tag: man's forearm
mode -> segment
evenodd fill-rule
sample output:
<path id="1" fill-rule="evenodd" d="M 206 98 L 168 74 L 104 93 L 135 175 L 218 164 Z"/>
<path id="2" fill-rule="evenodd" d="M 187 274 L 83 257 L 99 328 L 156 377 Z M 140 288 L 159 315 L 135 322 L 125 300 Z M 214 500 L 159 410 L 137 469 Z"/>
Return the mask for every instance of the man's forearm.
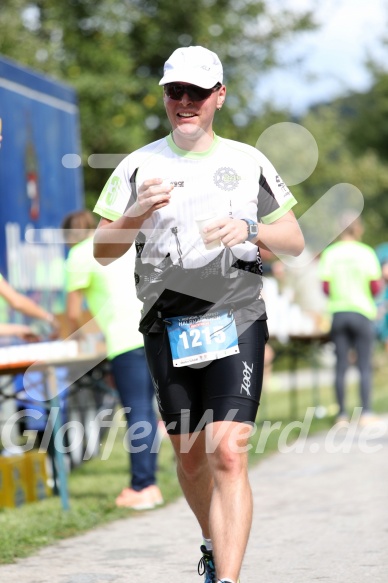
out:
<path id="1" fill-rule="evenodd" d="M 276 254 L 285 254 L 293 256 L 297 256 L 304 250 L 304 242 L 303 235 L 296 221 L 283 221 L 278 223 L 274 223 L 270 225 L 260 224 L 259 227 L 259 232 L 257 240 L 258 245 Z"/>
<path id="2" fill-rule="evenodd" d="M 144 217 L 128 217 L 124 215 L 112 223 L 103 218 L 94 234 L 94 249 L 93 253 L 96 260 L 102 265 L 106 265 L 125 254 L 130 248 L 135 239 L 144 220 Z"/>
<path id="3" fill-rule="evenodd" d="M 43 320 L 48 322 L 52 324 L 54 319 L 55 319 L 53 315 L 37 304 L 31 299 L 23 294 L 15 293 L 15 294 L 10 303 L 11 307 L 15 310 L 21 312 L 27 316 L 30 317 Z"/>

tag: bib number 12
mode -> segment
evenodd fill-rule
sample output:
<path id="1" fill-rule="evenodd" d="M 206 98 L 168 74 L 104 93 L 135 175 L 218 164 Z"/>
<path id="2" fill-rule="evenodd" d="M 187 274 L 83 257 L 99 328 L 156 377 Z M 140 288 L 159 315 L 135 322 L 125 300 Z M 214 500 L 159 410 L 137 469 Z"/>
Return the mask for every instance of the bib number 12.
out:
<path id="1" fill-rule="evenodd" d="M 220 327 L 214 329 L 211 332 L 210 328 L 198 329 L 191 330 L 188 332 L 184 331 L 178 336 L 182 341 L 183 345 L 186 350 L 193 348 L 202 347 L 204 344 L 211 345 L 213 341 L 217 342 L 218 344 L 222 344 L 225 340 L 225 333 Z"/>
<path id="2" fill-rule="evenodd" d="M 169 318 L 167 328 L 170 344 L 172 357 L 174 366 L 186 366 L 201 362 L 214 360 L 230 355 L 239 353 L 238 340 L 236 327 L 233 315 L 223 311 L 209 313 L 203 316 L 180 316 Z"/>

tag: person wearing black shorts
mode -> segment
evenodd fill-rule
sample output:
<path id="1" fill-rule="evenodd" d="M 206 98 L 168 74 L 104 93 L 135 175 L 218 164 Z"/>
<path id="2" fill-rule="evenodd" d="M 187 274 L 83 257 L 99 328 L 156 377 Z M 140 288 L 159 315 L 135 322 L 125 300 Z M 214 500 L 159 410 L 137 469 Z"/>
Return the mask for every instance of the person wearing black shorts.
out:
<path id="1" fill-rule="evenodd" d="M 137 249 L 135 281 L 138 298 L 144 303 L 139 329 L 143 333 L 146 355 L 160 411 L 176 454 L 178 478 L 186 499 L 197 519 L 203 534 L 202 556 L 198 570 L 207 583 L 237 583 L 250 531 L 252 516 L 252 499 L 247 470 L 247 455 L 249 435 L 257 414 L 261 392 L 265 343 L 268 337 L 264 302 L 262 296 L 262 265 L 259 246 L 281 254 L 300 255 L 304 246 L 303 236 L 291 209 L 296 201 L 268 159 L 254 147 L 217 136 L 212 129 L 215 112 L 221 109 L 226 97 L 222 66 L 216 54 L 201 46 L 178 48 L 166 62 L 160 84 L 164 89 L 164 104 L 172 129 L 171 134 L 132 153 L 120 163 L 108 181 L 94 209 L 102 217 L 94 238 L 94 255 L 101 264 L 107 264 L 125 253 L 134 241 Z"/>
<path id="2" fill-rule="evenodd" d="M 208 365 L 197 368 L 189 367 L 173 367 L 170 347 L 166 333 L 145 335 L 145 345 L 149 369 L 151 373 L 156 391 L 159 408 L 168 433 L 172 435 L 191 433 L 202 430 L 209 422 L 218 422 L 227 419 L 242 423 L 254 423 L 260 400 L 263 372 L 263 354 L 268 336 L 266 320 L 261 320 L 254 323 L 238 337 L 239 353 L 223 359 L 216 359 Z"/>

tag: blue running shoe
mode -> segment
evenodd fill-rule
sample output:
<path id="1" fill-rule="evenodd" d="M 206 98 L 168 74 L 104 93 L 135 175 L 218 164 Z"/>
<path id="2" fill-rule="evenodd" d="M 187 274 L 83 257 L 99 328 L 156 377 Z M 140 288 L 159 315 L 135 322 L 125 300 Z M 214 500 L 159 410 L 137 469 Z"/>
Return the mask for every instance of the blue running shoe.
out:
<path id="1" fill-rule="evenodd" d="M 203 555 L 199 562 L 198 567 L 198 575 L 205 575 L 204 583 L 216 583 L 217 581 L 215 572 L 215 568 L 214 559 L 212 551 L 208 551 L 203 544 L 200 549 Z"/>

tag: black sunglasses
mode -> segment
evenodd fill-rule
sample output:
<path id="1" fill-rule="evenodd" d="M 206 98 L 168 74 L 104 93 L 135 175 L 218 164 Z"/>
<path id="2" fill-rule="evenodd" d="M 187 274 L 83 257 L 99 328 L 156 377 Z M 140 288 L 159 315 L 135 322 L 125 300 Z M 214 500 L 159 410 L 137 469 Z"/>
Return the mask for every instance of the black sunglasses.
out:
<path id="1" fill-rule="evenodd" d="M 222 85 L 219 81 L 213 88 L 207 89 L 194 85 L 185 85 L 181 83 L 167 83 L 164 87 L 165 94 L 172 100 L 180 101 L 185 94 L 187 94 L 190 100 L 194 102 L 204 100 L 210 97 L 210 95 L 216 91 L 221 88 Z"/>

